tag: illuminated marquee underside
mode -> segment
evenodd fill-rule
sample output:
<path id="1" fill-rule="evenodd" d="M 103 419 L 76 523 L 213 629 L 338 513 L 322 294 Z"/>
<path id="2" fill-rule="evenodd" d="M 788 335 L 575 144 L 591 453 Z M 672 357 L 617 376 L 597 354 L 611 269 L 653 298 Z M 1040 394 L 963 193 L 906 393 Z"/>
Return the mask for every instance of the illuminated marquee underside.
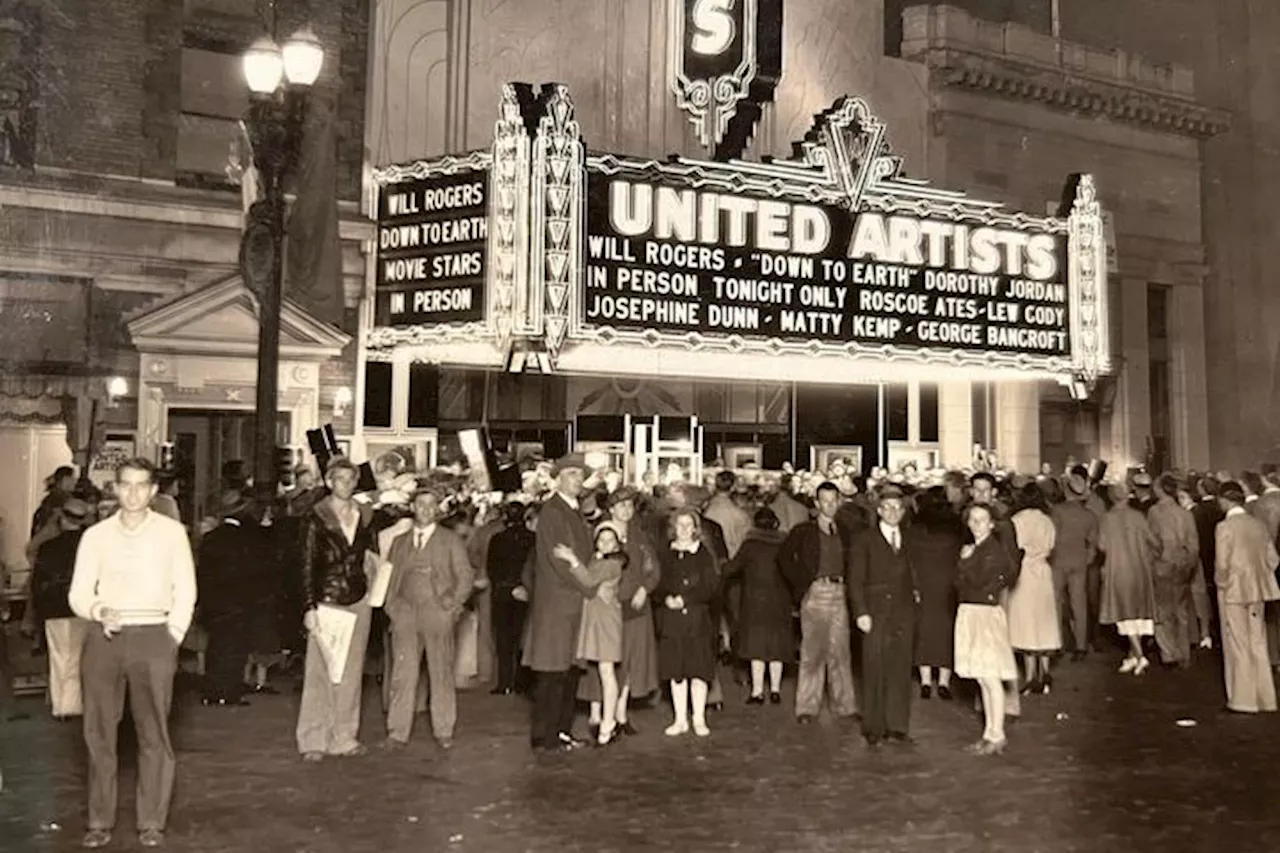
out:
<path id="1" fill-rule="evenodd" d="M 883 126 L 860 98 L 843 98 L 821 115 L 791 161 L 723 163 L 681 158 L 660 161 L 607 154 L 584 155 L 567 90 L 551 85 L 517 100 L 511 86 L 504 90 L 504 106 L 491 151 L 375 171 L 379 185 L 469 168 L 490 167 L 490 212 L 487 304 L 492 306 L 486 322 L 373 328 L 367 336 L 370 357 L 500 366 L 510 350 L 547 352 L 556 369 L 578 372 L 645 373 L 688 376 L 787 375 L 820 381 L 889 375 L 986 376 L 1016 372 L 1088 388 L 1111 368 L 1106 307 L 1106 260 L 1101 211 L 1092 177 L 1080 176 L 1071 213 L 1065 218 L 1030 215 L 900 176 L 901 162 L 888 149 Z M 1066 343 L 1043 352 L 998 351 L 975 344 L 964 347 L 879 344 L 833 336 L 776 335 L 646 327 L 584 319 L 584 303 L 593 288 L 587 245 L 598 211 L 588 210 L 589 185 L 595 180 L 629 182 L 725 196 L 730 207 L 736 197 L 836 210 L 857 223 L 873 214 L 955 225 L 956 235 L 992 228 L 1038 235 L 1060 246 L 1051 279 L 1044 287 L 1061 306 L 1057 331 Z"/>

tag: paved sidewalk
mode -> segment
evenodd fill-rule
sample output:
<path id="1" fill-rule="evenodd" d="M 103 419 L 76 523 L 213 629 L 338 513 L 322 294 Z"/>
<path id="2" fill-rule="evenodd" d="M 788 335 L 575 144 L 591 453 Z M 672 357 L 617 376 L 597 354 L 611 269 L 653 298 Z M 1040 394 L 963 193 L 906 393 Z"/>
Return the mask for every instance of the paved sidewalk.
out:
<path id="1" fill-rule="evenodd" d="M 1027 699 L 1004 758 L 978 759 L 961 753 L 982 729 L 966 702 L 917 701 L 912 714 L 917 748 L 868 753 L 857 734 L 825 718 L 816 726 L 798 727 L 789 707 L 745 708 L 740 690 L 730 686 L 730 705 L 711 719 L 712 737 L 665 739 L 666 707 L 632 714 L 641 734 L 607 750 L 534 758 L 527 747 L 527 706 L 520 698 L 463 694 L 456 745 L 452 753 L 438 753 L 421 718 L 409 750 L 303 766 L 294 752 L 292 732 L 297 696 L 259 697 L 250 709 L 203 709 L 184 691 L 174 724 L 180 775 L 166 849 L 215 853 L 386 853 L 679 850 L 796 851 L 1017 851 L 1021 852 L 1280 851 L 1280 717 L 1224 714 L 1218 666 L 1209 658 L 1190 671 L 1152 671 L 1140 678 L 1115 674 L 1113 660 L 1096 657 L 1059 668 L 1054 695 Z M 44 720 L 37 700 L 25 703 L 37 720 L 0 725 L 0 757 L 6 788 L 0 799 L 0 852 L 75 850 L 83 827 L 83 761 L 78 726 Z M 121 785 L 122 816 L 113 849 L 134 849 L 131 778 Z M 380 703 L 370 682 L 363 738 L 372 747 L 381 740 Z M 1196 719 L 1196 727 L 1177 727 L 1179 718 Z"/>

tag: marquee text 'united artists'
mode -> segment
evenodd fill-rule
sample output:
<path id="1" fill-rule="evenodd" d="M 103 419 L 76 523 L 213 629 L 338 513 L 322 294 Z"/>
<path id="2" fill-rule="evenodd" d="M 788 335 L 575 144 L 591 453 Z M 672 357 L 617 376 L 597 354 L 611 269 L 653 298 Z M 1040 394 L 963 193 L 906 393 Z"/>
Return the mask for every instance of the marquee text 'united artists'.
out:
<path id="1" fill-rule="evenodd" d="M 1059 281 L 1061 241 L 1056 235 L 888 215 L 873 211 L 852 214 L 841 208 L 642 184 L 613 178 L 607 185 L 607 201 L 588 224 L 586 282 L 580 316 L 588 325 L 716 332 L 1060 354 L 1069 351 L 1068 291 Z"/>

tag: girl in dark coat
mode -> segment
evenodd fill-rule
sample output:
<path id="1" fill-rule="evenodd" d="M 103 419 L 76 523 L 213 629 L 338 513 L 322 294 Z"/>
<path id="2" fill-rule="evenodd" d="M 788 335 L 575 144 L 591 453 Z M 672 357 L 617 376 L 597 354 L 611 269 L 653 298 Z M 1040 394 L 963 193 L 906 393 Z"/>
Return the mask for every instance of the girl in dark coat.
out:
<path id="1" fill-rule="evenodd" d="M 921 600 L 915 656 L 921 682 L 920 693 L 922 700 L 931 698 L 933 687 L 933 668 L 938 669 L 937 692 L 939 699 L 951 700 L 950 682 L 953 666 L 954 625 L 956 611 L 955 584 L 956 569 L 964 539 L 964 529 L 959 517 L 947 501 L 943 487 L 934 487 L 919 496 L 918 511 L 912 527 L 914 534 L 906 544 L 916 567 Z"/>
<path id="2" fill-rule="evenodd" d="M 673 534 L 669 547 L 663 550 L 661 557 L 661 577 L 654 599 L 661 603 L 658 626 L 659 671 L 662 678 L 670 681 L 675 718 L 664 734 L 678 737 L 690 730 L 688 701 L 692 698 L 692 727 L 697 736 L 710 735 L 705 718 L 709 684 L 715 673 L 714 631 L 710 606 L 719 589 L 716 562 L 709 549 L 701 544 L 699 513 L 688 506 L 673 511 L 670 520 Z"/>
<path id="3" fill-rule="evenodd" d="M 794 648 L 791 594 L 777 562 L 778 551 L 786 536 L 779 529 L 779 519 L 771 509 L 766 507 L 755 511 L 754 525 L 735 557 L 725 565 L 725 581 L 740 579 L 742 587 L 739 619 L 738 653 L 751 663 L 751 692 L 746 704 L 761 705 L 765 703 L 764 678 L 767 664 L 770 680 L 770 701 L 779 705 L 784 661 L 793 656 Z"/>

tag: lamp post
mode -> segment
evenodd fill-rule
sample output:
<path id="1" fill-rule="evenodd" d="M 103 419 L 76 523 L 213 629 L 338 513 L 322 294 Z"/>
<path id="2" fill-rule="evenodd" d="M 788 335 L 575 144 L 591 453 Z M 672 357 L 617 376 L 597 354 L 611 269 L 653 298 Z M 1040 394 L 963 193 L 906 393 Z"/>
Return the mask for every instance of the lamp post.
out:
<path id="1" fill-rule="evenodd" d="M 310 27 L 303 27 L 280 48 L 272 38 L 261 37 L 243 55 L 243 72 L 251 94 L 244 122 L 259 178 L 260 198 L 250 206 L 239 255 L 244 282 L 258 299 L 259 333 L 254 442 L 254 480 L 256 496 L 268 502 L 275 498 L 277 485 L 276 456 L 280 330 L 283 283 L 284 210 L 284 182 L 295 167 L 300 151 L 309 95 L 323 65 L 323 47 Z"/>

